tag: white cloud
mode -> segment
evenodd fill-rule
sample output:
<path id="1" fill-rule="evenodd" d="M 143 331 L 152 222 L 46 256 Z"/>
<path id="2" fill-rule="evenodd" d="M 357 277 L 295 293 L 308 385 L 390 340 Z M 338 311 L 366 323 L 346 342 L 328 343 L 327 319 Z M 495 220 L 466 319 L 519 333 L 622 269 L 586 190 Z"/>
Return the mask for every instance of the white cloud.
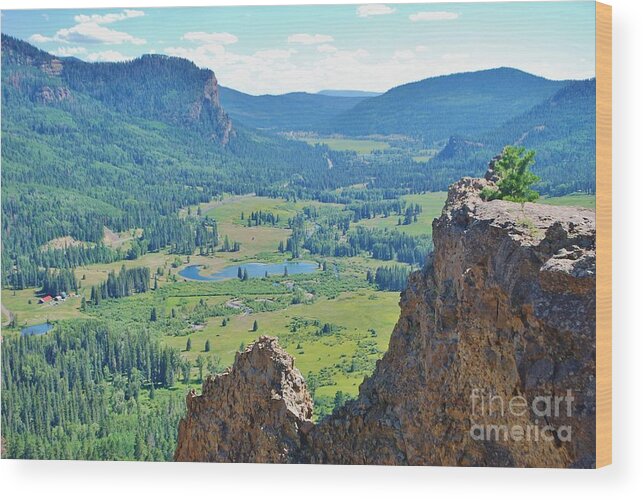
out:
<path id="1" fill-rule="evenodd" d="M 446 60 L 457 60 L 466 59 L 471 57 L 470 54 L 466 53 L 446 53 L 442 55 L 441 54 L 441 59 Z"/>
<path id="2" fill-rule="evenodd" d="M 33 34 L 27 39 L 30 41 L 34 43 L 45 43 L 55 41 L 54 38 L 45 36 L 41 34 Z"/>
<path id="3" fill-rule="evenodd" d="M 285 59 L 289 58 L 293 54 L 297 52 L 292 49 L 287 50 L 277 49 L 266 49 L 257 51 L 253 56 L 258 58 L 265 59 L 275 60 L 280 59 Z"/>
<path id="4" fill-rule="evenodd" d="M 441 11 L 424 11 L 422 12 L 418 12 L 410 15 L 409 19 L 414 22 L 421 21 L 430 21 L 453 20 L 459 18 L 459 14 L 453 12 Z"/>
<path id="5" fill-rule="evenodd" d="M 366 17 L 380 15 L 385 15 L 392 14 L 395 10 L 395 9 L 383 4 L 371 4 L 367 5 L 362 5 L 357 8 L 357 13 L 359 17 Z"/>
<path id="6" fill-rule="evenodd" d="M 338 51 L 338 50 L 335 46 L 328 44 L 322 44 L 317 47 L 317 51 L 321 53 L 334 53 Z"/>
<path id="7" fill-rule="evenodd" d="M 90 62 L 110 62 L 127 61 L 133 58 L 124 55 L 117 51 L 111 50 L 107 50 L 88 54 L 84 59 Z"/>
<path id="8" fill-rule="evenodd" d="M 333 37 L 329 35 L 315 34 L 313 35 L 305 33 L 296 34 L 291 35 L 286 39 L 290 43 L 297 43 L 306 45 L 319 44 L 329 43 L 334 41 Z"/>
<path id="9" fill-rule="evenodd" d="M 131 43 L 137 45 L 141 45 L 147 42 L 143 39 L 137 38 L 127 33 L 114 30 L 105 27 L 99 24 L 90 22 L 88 23 L 81 23 L 67 29 L 62 29 L 57 32 L 55 37 L 56 41 L 60 41 L 76 43 L 93 43 L 114 44 Z"/>
<path id="10" fill-rule="evenodd" d="M 225 32 L 215 32 L 211 33 L 203 32 L 188 32 L 183 35 L 182 38 L 184 40 L 200 42 L 205 43 L 228 44 L 232 44 L 238 42 L 238 37 L 232 34 Z"/>
<path id="11" fill-rule="evenodd" d="M 87 49 L 83 47 L 58 47 L 58 49 L 54 51 L 54 54 L 63 57 L 71 56 L 75 56 L 86 53 Z"/>
<path id="12" fill-rule="evenodd" d="M 295 53 L 292 49 L 269 48 L 250 54 L 244 54 L 231 51 L 229 46 L 211 44 L 188 47 L 167 47 L 162 52 L 191 60 L 200 67 L 212 69 L 216 73 L 218 81 L 223 85 L 254 94 L 277 93 L 296 91 L 316 92 L 321 88 L 356 88 L 366 90 L 381 91 L 403 82 L 418 80 L 426 76 L 427 68 L 440 72 L 446 72 L 444 63 L 437 68 L 432 67 L 433 60 L 421 59 L 421 55 L 411 50 L 400 50 L 386 58 L 380 58 L 365 49 L 343 50 L 330 44 L 321 44 L 314 46 L 317 57 L 302 59 L 288 56 Z"/>
<path id="13" fill-rule="evenodd" d="M 203 66 L 208 66 L 203 62 L 207 61 L 211 62 L 216 61 L 218 57 L 223 57 L 226 53 L 225 46 L 218 44 L 206 44 L 195 48 L 177 47 L 166 47 L 164 51 L 166 53 L 173 56 L 185 58 L 191 60 L 197 64 Z"/>
<path id="14" fill-rule="evenodd" d="M 57 31 L 53 37 L 37 34 L 32 35 L 29 40 L 35 43 L 45 43 L 50 42 L 73 43 L 119 44 L 128 43 L 139 45 L 145 44 L 146 40 L 131 35 L 127 33 L 108 28 L 102 25 L 133 18 L 143 16 L 145 12 L 136 10 L 126 9 L 119 13 L 114 13 L 103 15 L 76 15 L 74 18 L 77 24 L 69 28 L 64 28 Z"/>
<path id="15" fill-rule="evenodd" d="M 99 15 L 95 14 L 91 15 L 78 15 L 73 18 L 79 24 L 89 23 L 102 24 L 107 24 L 131 18 L 144 16 L 145 15 L 143 11 L 127 9 L 120 13 L 114 13 L 103 15 Z"/>
<path id="16" fill-rule="evenodd" d="M 395 51 L 394 56 L 393 54 L 394 59 L 401 61 L 408 61 L 415 58 L 416 54 L 411 50 L 397 50 L 399 51 Z"/>

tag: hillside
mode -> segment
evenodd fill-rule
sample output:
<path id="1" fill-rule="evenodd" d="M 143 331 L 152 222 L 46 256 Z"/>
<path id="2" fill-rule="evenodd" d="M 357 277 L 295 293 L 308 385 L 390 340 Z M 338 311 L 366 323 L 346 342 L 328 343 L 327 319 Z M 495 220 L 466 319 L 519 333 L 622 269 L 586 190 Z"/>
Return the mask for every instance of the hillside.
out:
<path id="1" fill-rule="evenodd" d="M 279 95 L 264 95 L 254 96 L 225 87 L 221 87 L 221 103 L 233 119 L 250 127 L 275 131 L 311 131 L 318 130 L 321 123 L 331 120 L 341 113 L 350 109 L 368 97 L 363 95 L 312 94 L 303 92 L 290 93 Z"/>
<path id="2" fill-rule="evenodd" d="M 517 144 L 537 151 L 538 156 L 536 172 L 543 180 L 540 185 L 542 190 L 547 191 L 554 195 L 575 191 L 595 192 L 595 160 L 596 120 L 595 113 L 596 79 L 572 82 L 561 89 L 554 95 L 525 113 L 510 120 L 498 129 L 487 135 L 484 140 L 492 145 L 495 150 L 505 144 Z"/>
<path id="3" fill-rule="evenodd" d="M 435 77 L 396 87 L 379 96 L 367 99 L 326 124 L 325 131 L 354 136 L 374 134 L 399 134 L 422 138 L 427 144 L 446 139 L 453 135 L 479 136 L 490 128 L 500 127 L 508 118 L 525 112 L 554 94 L 558 90 L 564 86 L 566 82 L 552 81 L 510 68 L 499 68 L 488 70 Z"/>
<path id="4" fill-rule="evenodd" d="M 542 179 L 538 186 L 540 191 L 554 196 L 576 191 L 595 192 L 595 98 L 596 84 L 595 79 L 570 82 L 550 97 L 523 113 L 509 119 L 497 128 L 488 130 L 477 136 L 452 136 L 443 148 L 432 161 L 433 169 L 453 171 L 451 176 L 475 174 L 484 158 L 492 156 L 505 145 L 513 144 L 536 150 L 536 164 L 534 170 Z"/>
<path id="5" fill-rule="evenodd" d="M 232 133 L 231 123 L 219 103 L 217 79 L 212 71 L 199 69 L 187 60 L 160 55 L 146 55 L 128 62 L 91 64 L 75 58 L 58 58 L 11 37 L 2 36 L 4 74 L 11 74 L 11 88 L 4 93 L 11 100 L 17 93 L 37 104 L 53 105 L 66 101 L 71 105 L 77 92 L 80 98 L 91 97 L 112 111 L 133 117 L 191 128 L 224 144 L 228 142 Z M 177 74 L 183 74 L 184 78 L 177 78 Z"/>
<path id="6" fill-rule="evenodd" d="M 442 190 L 460 176 L 478 173 L 486 158 L 495 155 L 506 143 L 521 142 L 538 150 L 536 172 L 542 177 L 541 192 L 549 195 L 594 190 L 593 119 L 585 110 L 592 109 L 593 82 L 572 82 L 549 95 L 549 91 L 561 84 L 509 69 L 445 76 L 399 87 L 375 98 L 341 97 L 300 93 L 256 97 L 219 87 L 215 74 L 179 57 L 148 55 L 124 63 L 87 63 L 74 58 L 59 58 L 39 50 L 25 42 L 2 35 L 2 113 L 3 251 L 12 258 L 3 260 L 2 282 L 21 288 L 41 283 L 43 269 L 117 260 L 125 255 L 102 245 L 105 226 L 112 231 L 143 230 L 129 256 L 170 247 L 176 253 L 191 253 L 212 221 L 178 217 L 180 208 L 210 201 L 223 193 L 238 194 L 254 193 L 285 198 L 350 201 L 334 191 L 345 186 L 368 185 L 366 193 L 351 192 L 357 199 L 377 199 L 413 192 Z M 428 164 L 412 161 L 412 151 L 394 150 L 389 154 L 364 156 L 351 151 L 336 151 L 280 137 L 275 131 L 309 127 L 345 107 L 342 117 L 378 102 L 400 110 L 389 115 L 411 124 L 417 119 L 409 99 L 442 118 L 424 130 L 424 136 L 456 137 Z M 50 249 L 47 243 L 58 238 L 68 238 L 81 243 L 72 249 Z M 372 119 L 372 126 L 386 125 L 387 120 Z M 271 128 L 271 132 L 257 130 L 251 126 Z"/>
<path id="7" fill-rule="evenodd" d="M 114 231 L 144 228 L 143 252 L 172 244 L 176 250 L 188 250 L 194 246 L 194 223 L 178 218 L 179 208 L 206 201 L 223 192 L 246 193 L 285 185 L 294 175 L 301 184 L 327 182 L 327 161 L 320 152 L 300 142 L 266 136 L 232 123 L 218 101 L 218 86 L 214 72 L 200 69 L 186 60 L 161 56 L 145 56 L 126 63 L 86 63 L 74 58 L 57 58 L 26 43 L 2 35 L 2 167 L 3 254 L 15 259 L 3 258 L 3 284 L 13 264 L 19 264 L 13 277 L 20 285 L 37 282 L 39 266 L 67 266 L 118 258 L 118 254 L 101 247 L 104 225 Z M 70 252 L 41 252 L 41 247 L 50 240 L 66 236 L 95 245 Z"/>

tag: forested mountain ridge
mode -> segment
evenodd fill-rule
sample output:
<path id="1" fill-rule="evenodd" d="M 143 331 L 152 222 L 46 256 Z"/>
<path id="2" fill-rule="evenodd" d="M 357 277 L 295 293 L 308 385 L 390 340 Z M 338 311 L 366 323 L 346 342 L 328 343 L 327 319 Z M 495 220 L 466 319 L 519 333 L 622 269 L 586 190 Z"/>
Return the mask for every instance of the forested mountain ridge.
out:
<path id="1" fill-rule="evenodd" d="M 392 88 L 382 95 L 367 99 L 325 124 L 325 131 L 355 136 L 374 134 L 401 134 L 420 138 L 427 144 L 446 139 L 452 135 L 476 136 L 501 125 L 509 118 L 527 111 L 552 95 L 568 83 L 563 81 L 552 81 L 511 68 L 497 68 L 487 70 L 434 77 Z"/>
<path id="2" fill-rule="evenodd" d="M 155 54 L 145 55 L 132 61 L 107 63 L 88 63 L 72 57 L 59 58 L 37 49 L 22 41 L 2 35 L 3 65 L 9 66 L 12 76 L 9 82 L 29 99 L 43 103 L 71 99 L 76 91 L 94 98 L 113 111 L 145 119 L 162 121 L 168 124 L 193 127 L 205 135 L 216 139 L 226 145 L 233 133 L 231 121 L 219 103 L 219 85 L 212 70 L 200 69 L 185 59 Z"/>
<path id="3" fill-rule="evenodd" d="M 256 128 L 277 131 L 317 131 L 323 123 L 332 119 L 341 113 L 350 109 L 368 97 L 364 95 L 353 95 L 349 96 L 324 94 L 312 94 L 304 92 L 295 92 L 278 95 L 250 95 L 230 88 L 220 87 L 221 101 L 223 106 L 234 120 L 248 126 Z"/>
<path id="4" fill-rule="evenodd" d="M 116 232 L 137 228 L 144 229 L 131 257 L 171 245 L 174 251 L 191 254 L 196 244 L 197 226 L 213 224 L 203 220 L 178 218 L 179 208 L 210 200 L 221 193 L 251 193 L 296 182 L 297 186 L 332 184 L 323 152 L 304 143 L 266 136 L 241 126 L 231 129 L 229 119 L 218 102 L 216 81 L 211 71 L 200 70 L 186 60 L 149 55 L 127 63 L 87 63 L 71 58 L 57 58 L 19 40 L 2 35 L 2 207 L 3 283 L 19 287 L 41 286 L 45 267 L 69 267 L 124 257 L 102 245 L 104 226 Z M 67 236 L 88 244 L 71 249 L 41 249 L 48 241 Z"/>
<path id="5" fill-rule="evenodd" d="M 433 160 L 433 169 L 452 169 L 460 175 L 475 175 L 484 159 L 493 155 L 507 144 L 520 145 L 537 151 L 535 171 L 541 179 L 538 186 L 540 192 L 555 196 L 578 191 L 595 193 L 595 101 L 596 83 L 595 79 L 569 82 L 554 94 L 525 112 L 509 119 L 504 123 L 477 136 L 452 136 Z"/>
<path id="6" fill-rule="evenodd" d="M 71 268 L 95 262 L 108 262 L 170 247 L 172 253 L 192 254 L 199 245 L 212 249 L 217 243 L 216 223 L 201 217 L 178 217 L 180 208 L 209 201 L 225 193 L 262 195 L 345 203 L 389 200 L 403 194 L 443 190 L 462 175 L 480 174 L 488 157 L 495 155 L 505 144 L 521 142 L 538 150 L 535 170 L 542 178 L 541 193 L 551 194 L 594 189 L 593 153 L 592 82 L 554 82 L 508 68 L 440 77 L 396 88 L 379 97 L 340 97 L 302 93 L 256 97 L 220 87 L 212 71 L 200 69 L 185 59 L 150 54 L 125 63 L 87 63 L 74 58 L 58 58 L 12 37 L 2 35 L 2 284 L 20 288 L 42 286 L 46 268 Z M 451 135 L 461 137 L 463 142 L 449 141 L 444 151 L 426 163 L 413 160 L 413 152 L 400 150 L 388 155 L 361 155 L 351 151 L 334 151 L 326 146 L 314 146 L 246 126 L 241 113 L 255 126 L 265 126 L 273 132 L 305 128 L 359 100 L 345 115 L 377 101 L 400 109 L 393 114 L 412 128 L 416 124 L 423 141 L 439 137 L 435 145 L 444 144 Z M 103 245 L 105 227 L 114 232 L 140 230 L 127 254 Z M 418 97 L 418 117 L 410 117 L 413 93 L 428 86 L 443 96 L 432 103 L 435 92 Z M 72 248 L 49 248 L 49 241 L 69 236 L 81 244 Z M 384 113 L 371 119 L 373 126 L 389 123 Z M 390 97 L 402 92 L 407 97 L 398 102 Z M 234 127 L 227 111 L 228 102 L 233 109 Z M 368 189 L 345 189 L 360 185 Z M 429 116 L 430 123 L 419 123 Z"/>
<path id="7" fill-rule="evenodd" d="M 323 95 L 341 97 L 373 97 L 383 94 L 380 92 L 356 90 L 329 89 L 328 89 L 324 89 L 317 92 L 318 95 Z"/>

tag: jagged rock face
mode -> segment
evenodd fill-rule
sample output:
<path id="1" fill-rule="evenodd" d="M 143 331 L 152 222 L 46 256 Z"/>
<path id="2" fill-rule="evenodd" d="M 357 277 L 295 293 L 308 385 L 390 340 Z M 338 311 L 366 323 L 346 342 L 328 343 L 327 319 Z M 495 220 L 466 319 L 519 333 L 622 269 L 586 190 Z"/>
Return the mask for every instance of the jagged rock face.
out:
<path id="1" fill-rule="evenodd" d="M 435 254 L 423 271 L 413 274 L 401 302 L 402 313 L 392 337 L 390 347 L 371 378 L 362 386 L 358 401 L 322 423 L 313 433 L 314 458 L 319 462 L 434 465 L 525 466 L 559 467 L 590 466 L 594 463 L 595 402 L 595 216 L 590 210 L 527 204 L 523 210 L 519 204 L 501 201 L 481 202 L 479 192 L 489 181 L 465 178 L 451 188 L 442 216 L 434 222 Z M 471 431 L 491 425 L 517 427 L 525 432 L 548 425 L 556 429 L 571 427 L 571 442 L 525 439 L 483 439 L 474 439 Z M 559 400 L 559 413 L 540 417 L 530 409 L 520 416 L 522 398 L 530 405 L 552 396 L 565 397 L 569 389 L 574 399 L 569 416 L 565 400 Z M 513 397 L 514 412 L 508 409 Z"/>
<path id="2" fill-rule="evenodd" d="M 293 358 L 278 346 L 276 339 L 262 336 L 258 341 L 237 356 L 233 366 L 227 373 L 205 380 L 202 395 L 198 396 L 192 391 L 187 397 L 187 415 L 180 423 L 177 449 L 175 453 L 175 460 L 186 461 L 294 463 L 301 461 L 301 442 L 302 428 L 310 428 L 313 406 L 303 378 L 294 365 Z"/>
<path id="3" fill-rule="evenodd" d="M 80 95 L 87 95 L 99 101 L 111 110 L 149 120 L 159 121 L 170 125 L 196 129 L 206 140 L 226 146 L 236 134 L 230 118 L 220 104 L 218 83 L 213 71 L 199 68 L 193 63 L 183 59 L 157 54 L 147 54 L 130 61 L 115 63 L 88 63 L 75 58 L 57 58 L 26 43 L 2 34 L 2 46 L 3 84 L 7 83 L 39 104 L 54 105 Z"/>
<path id="4" fill-rule="evenodd" d="M 235 134 L 232 126 L 232 122 L 221 106 L 219 96 L 219 89 L 218 82 L 214 73 L 210 71 L 209 76 L 204 86 L 202 97 L 193 104 L 190 111 L 190 116 L 192 120 L 203 123 L 211 123 L 213 132 L 211 133 L 210 138 L 218 141 L 225 146 Z"/>
<path id="5" fill-rule="evenodd" d="M 464 179 L 452 186 L 441 217 L 433 222 L 435 251 L 424 269 L 412 274 L 401 300 L 401 314 L 390 341 L 389 350 L 360 389 L 359 396 L 312 428 L 299 424 L 300 449 L 289 448 L 288 456 L 302 462 L 356 464 L 503 466 L 534 467 L 593 467 L 595 460 L 595 213 L 584 209 L 495 201 L 483 202 L 479 192 L 492 181 L 481 179 Z M 247 448 L 244 435 L 261 430 L 252 423 L 235 434 L 240 461 L 255 461 L 257 456 L 268 458 L 262 450 Z M 195 413 L 203 420 L 225 418 L 218 407 L 190 408 L 187 417 Z M 251 412 L 251 407 L 236 405 L 233 420 Z M 254 389 L 251 397 L 269 401 L 271 391 L 259 393 Z M 187 443 L 184 430 L 179 435 L 179 450 L 194 443 Z M 248 372 L 245 380 L 262 380 L 262 373 Z M 211 393 L 212 401 L 231 396 Z M 193 459 L 210 459 L 205 453 Z"/>
<path id="6" fill-rule="evenodd" d="M 66 100 L 71 98 L 71 94 L 70 90 L 66 87 L 58 87 L 52 88 L 48 86 L 43 86 L 38 93 L 36 97 L 39 102 L 46 103 L 58 102 Z"/>
<path id="7" fill-rule="evenodd" d="M 41 71 L 50 76 L 60 76 L 63 71 L 63 65 L 61 60 L 53 58 L 41 64 L 40 67 Z"/>

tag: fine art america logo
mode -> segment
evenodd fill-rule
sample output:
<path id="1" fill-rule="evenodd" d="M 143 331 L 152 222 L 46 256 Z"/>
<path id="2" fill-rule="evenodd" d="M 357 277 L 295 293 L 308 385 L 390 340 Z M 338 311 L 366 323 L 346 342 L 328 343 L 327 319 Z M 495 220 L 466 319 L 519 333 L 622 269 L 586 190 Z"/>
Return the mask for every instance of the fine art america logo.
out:
<path id="1" fill-rule="evenodd" d="M 571 442 L 572 430 L 570 425 L 553 426 L 550 421 L 558 417 L 571 417 L 574 399 L 571 389 L 567 389 L 565 396 L 539 395 L 528 401 L 524 396 L 514 396 L 508 399 L 484 389 L 474 388 L 471 392 L 471 421 L 470 436 L 477 441 L 552 441 Z M 525 424 L 516 421 L 526 419 L 529 423 Z"/>

